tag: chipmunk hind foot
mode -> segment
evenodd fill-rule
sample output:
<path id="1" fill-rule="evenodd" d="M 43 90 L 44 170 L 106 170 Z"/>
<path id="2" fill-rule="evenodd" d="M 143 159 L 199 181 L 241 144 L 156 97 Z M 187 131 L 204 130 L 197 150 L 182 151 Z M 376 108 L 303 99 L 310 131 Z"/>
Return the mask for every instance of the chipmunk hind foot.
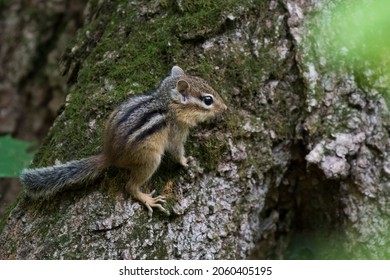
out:
<path id="1" fill-rule="evenodd" d="M 163 196 L 159 195 L 160 196 L 153 197 L 154 191 L 149 194 L 141 192 L 142 191 L 137 190 L 137 191 L 133 193 L 133 197 L 138 200 L 145 205 L 148 210 L 148 215 L 151 217 L 153 213 L 153 209 L 151 208 L 157 208 L 161 211 L 167 213 L 165 214 L 169 214 L 169 212 L 163 207 L 161 203 L 166 203 L 165 198 L 167 197 Z"/>

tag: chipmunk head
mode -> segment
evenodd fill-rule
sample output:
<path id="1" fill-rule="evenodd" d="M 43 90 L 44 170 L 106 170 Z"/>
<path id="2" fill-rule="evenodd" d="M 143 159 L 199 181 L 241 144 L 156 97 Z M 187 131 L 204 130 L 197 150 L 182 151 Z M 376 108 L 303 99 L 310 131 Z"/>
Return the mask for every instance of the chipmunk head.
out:
<path id="1" fill-rule="evenodd" d="M 218 93 L 212 88 L 208 84 L 205 80 L 195 76 L 186 75 L 180 67 L 174 66 L 171 71 L 171 77 L 176 82 L 175 86 L 171 91 L 172 104 L 171 105 L 176 112 L 178 120 L 193 125 L 221 113 L 227 109 L 227 107 Z"/>

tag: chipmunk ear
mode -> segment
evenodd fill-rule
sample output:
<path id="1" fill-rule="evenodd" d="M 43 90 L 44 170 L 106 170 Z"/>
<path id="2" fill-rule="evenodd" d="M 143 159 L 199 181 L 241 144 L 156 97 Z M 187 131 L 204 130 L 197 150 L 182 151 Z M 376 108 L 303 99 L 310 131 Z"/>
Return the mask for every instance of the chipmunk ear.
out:
<path id="1" fill-rule="evenodd" d="M 190 87 L 190 86 L 187 81 L 183 80 L 179 80 L 176 85 L 176 88 L 179 93 L 184 97 L 188 96 L 188 91 Z"/>
<path id="2" fill-rule="evenodd" d="M 173 66 L 172 70 L 171 71 L 171 76 L 175 77 L 176 76 L 180 76 L 185 74 L 183 70 L 178 66 Z"/>
<path id="3" fill-rule="evenodd" d="M 178 80 L 180 81 L 177 81 L 175 89 L 171 91 L 171 98 L 177 102 L 183 104 L 189 103 L 188 102 L 190 97 L 189 92 L 190 86 L 188 82 L 182 79 Z"/>

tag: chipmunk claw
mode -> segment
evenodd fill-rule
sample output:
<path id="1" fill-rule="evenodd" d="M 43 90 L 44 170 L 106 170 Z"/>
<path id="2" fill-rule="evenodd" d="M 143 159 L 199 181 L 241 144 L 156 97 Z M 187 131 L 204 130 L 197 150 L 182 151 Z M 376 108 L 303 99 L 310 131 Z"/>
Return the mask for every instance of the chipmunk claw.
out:
<path id="1" fill-rule="evenodd" d="M 144 193 L 140 192 L 137 193 L 136 198 L 145 205 L 148 210 L 148 216 L 151 217 L 152 217 L 153 212 L 153 208 L 157 208 L 161 211 L 167 213 L 165 214 L 169 214 L 169 213 L 161 204 L 166 202 L 165 197 L 160 195 L 156 197 L 153 197 L 153 194 L 156 192 L 154 191 L 149 194 Z"/>

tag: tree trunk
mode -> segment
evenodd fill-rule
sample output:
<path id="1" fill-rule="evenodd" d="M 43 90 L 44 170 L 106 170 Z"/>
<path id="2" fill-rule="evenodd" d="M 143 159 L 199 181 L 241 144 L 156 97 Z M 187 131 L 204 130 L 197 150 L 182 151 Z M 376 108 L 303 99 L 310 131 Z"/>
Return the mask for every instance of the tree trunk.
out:
<path id="1" fill-rule="evenodd" d="M 58 60 L 65 49 L 66 43 L 70 41 L 77 29 L 81 24 L 84 1 L 74 0 L 42 1 L 32 1 L 15 0 L 11 1 L 0 1 L 0 132 L 0 136 L 7 134 L 19 139 L 39 142 L 46 135 L 55 118 L 57 112 L 64 102 L 68 89 L 65 81 L 58 70 Z M 15 200 L 15 195 L 20 189 L 19 179 L 14 178 L 0 178 L 0 217 L 4 211 L 4 205 Z"/>
<path id="2" fill-rule="evenodd" d="M 188 170 L 179 168 L 167 158 L 149 183 L 151 189 L 171 195 L 167 205 L 170 215 L 156 211 L 150 220 L 144 207 L 125 194 L 126 172 L 111 168 L 92 184 L 74 191 L 61 193 L 48 200 L 32 200 L 22 195 L 3 225 L 0 237 L 0 258 L 7 259 L 239 259 L 251 258 L 270 259 L 296 258 L 389 258 L 388 192 L 386 188 L 390 186 L 389 137 L 389 115 L 382 97 L 375 88 L 360 84 L 352 71 L 327 70 L 318 54 L 322 49 L 312 40 L 311 27 L 317 22 L 308 20 L 310 15 L 329 9 L 327 1 L 118 1 L 90 1 L 86 6 L 84 24 L 74 42 L 66 51 L 60 67 L 72 86 L 64 109 L 59 116 L 34 161 L 33 166 L 45 166 L 93 155 L 101 151 L 104 122 L 116 105 L 130 97 L 153 90 L 174 64 L 205 79 L 228 101 L 229 110 L 224 117 L 194 128 L 186 145 L 187 155 L 194 157 Z M 327 37 L 319 44 L 328 45 Z"/>

